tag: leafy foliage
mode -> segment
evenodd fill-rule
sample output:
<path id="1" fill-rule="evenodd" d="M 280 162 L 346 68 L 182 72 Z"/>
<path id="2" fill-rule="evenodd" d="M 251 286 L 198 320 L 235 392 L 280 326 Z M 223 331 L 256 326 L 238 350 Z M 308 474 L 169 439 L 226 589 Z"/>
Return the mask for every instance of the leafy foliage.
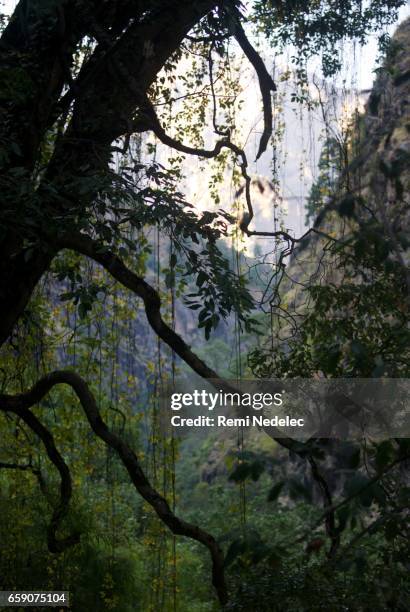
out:
<path id="1" fill-rule="evenodd" d="M 208 580 L 209 562 L 197 542 L 213 546 L 214 578 L 220 579 L 219 598 L 224 601 L 223 569 L 234 579 L 229 609 L 314 609 L 325 604 L 332 610 L 356 604 L 376 610 L 392 606 L 401 611 L 406 590 L 403 508 L 408 504 L 408 487 L 403 485 L 399 467 L 409 453 L 407 440 L 385 441 L 365 449 L 341 445 L 334 451 L 323 440 L 293 448 L 290 460 L 276 455 L 277 449 L 254 446 L 223 457 L 221 472 L 202 478 L 197 474 L 213 441 L 183 440 L 192 450 L 178 462 L 178 442 L 161 434 L 158 400 L 160 387 L 176 374 L 176 348 L 185 356 L 190 350 L 174 330 L 180 324 L 204 354 L 218 348 L 225 372 L 242 373 L 241 345 L 233 368 L 231 328 L 224 334 L 219 323 L 235 321 L 235 333 L 256 334 L 255 297 L 239 264 L 232 265 L 226 240 L 236 235 L 235 217 L 221 206 L 223 179 L 229 173 L 235 188 L 249 179 L 236 116 L 243 95 L 234 38 L 257 72 L 264 107 L 263 150 L 272 134 L 271 94 L 275 86 L 248 34 L 262 34 L 279 51 L 290 45 L 299 90 L 290 96 L 293 102 L 307 102 L 307 57 L 322 53 L 324 75 L 334 74 L 341 64 L 334 48 L 346 37 L 359 39 L 393 21 L 401 2 L 315 1 L 253 2 L 247 13 L 240 2 L 140 2 L 136 0 L 19 2 L 9 23 L 1 15 L 0 78 L 0 182 L 2 205 L 0 222 L 1 392 L 20 394 L 53 368 L 75 368 L 88 380 L 101 416 L 111 430 L 134 450 L 144 499 L 137 496 L 117 455 L 92 433 L 70 389 L 59 386 L 32 408 L 67 465 L 74 495 L 67 494 L 34 430 L 13 411 L 0 410 L 0 500 L 2 508 L 0 573 L 5 588 L 26 589 L 30 583 L 45 589 L 70 588 L 76 610 L 135 610 L 135 601 L 144 610 L 215 610 L 217 605 Z M 341 270 L 352 269 L 354 282 L 309 288 L 316 310 L 307 316 L 297 338 L 279 352 L 253 351 L 250 363 L 257 375 L 368 375 L 407 374 L 403 270 L 392 261 L 393 244 L 375 223 L 367 223 L 334 250 Z M 317 487 L 308 471 L 317 462 L 322 470 L 338 475 L 331 492 L 343 497 L 333 527 L 323 534 Z M 215 207 L 203 211 L 189 200 L 186 159 L 198 157 L 200 170 L 211 167 L 205 186 Z M 81 532 L 80 542 L 57 556 L 45 549 L 50 523 L 65 503 L 68 511 L 60 514 L 59 535 Z M 320 547 L 306 541 L 341 538 L 349 552 L 333 573 Z M 119 262 L 142 290 L 144 308 L 113 279 L 112 265 Z M 186 520 L 192 520 L 191 533 L 199 534 L 198 523 L 211 527 L 226 552 L 225 560 L 210 534 L 181 542 L 164 525 L 186 535 Z M 380 172 L 402 189 L 399 175 L 408 160 L 406 156 L 380 165 Z M 89 238 L 95 254 L 88 260 L 75 249 L 67 252 L 65 237 Z M 145 314 L 163 330 L 174 339 L 165 347 L 140 320 Z M 354 219 L 357 202 L 349 198 L 338 209 L 343 218 Z M 387 568 L 383 591 L 365 586 L 381 578 L 381 563 Z M 104 271 L 94 263 L 106 253 L 114 255 Z M 355 544 L 368 535 L 366 555 Z M 313 209 L 319 206 L 321 193 L 313 195 Z M 167 522 L 157 519 L 168 505 Z M 199 316 L 194 324 L 184 306 Z M 207 346 L 201 343 L 198 329 L 204 330 Z"/>
<path id="2" fill-rule="evenodd" d="M 392 256 L 393 244 L 385 234 L 384 228 L 374 221 L 369 221 L 356 230 L 347 240 L 332 247 L 330 251 L 333 255 L 335 269 L 348 275 L 341 283 L 330 283 L 308 286 L 307 291 L 312 299 L 312 307 L 307 314 L 296 336 L 279 350 L 268 354 L 262 349 L 257 349 L 250 354 L 250 364 L 254 372 L 260 376 L 290 377 L 311 375 L 320 372 L 329 377 L 376 377 L 380 376 L 407 377 L 409 370 L 407 315 L 406 303 L 407 287 L 405 270 Z"/>

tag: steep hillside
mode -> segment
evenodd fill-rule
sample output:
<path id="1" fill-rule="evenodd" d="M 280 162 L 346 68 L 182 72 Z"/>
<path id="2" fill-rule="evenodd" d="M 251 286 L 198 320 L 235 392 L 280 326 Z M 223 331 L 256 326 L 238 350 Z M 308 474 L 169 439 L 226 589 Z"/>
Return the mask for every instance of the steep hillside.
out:
<path id="1" fill-rule="evenodd" d="M 410 20 L 406 20 L 398 28 L 392 39 L 385 61 L 380 69 L 363 114 L 356 123 L 352 133 L 351 160 L 346 166 L 339 181 L 335 196 L 327 202 L 315 222 L 315 229 L 325 233 L 332 238 L 346 237 L 354 228 L 372 219 L 381 224 L 393 247 L 391 257 L 407 268 L 409 262 L 410 184 Z M 283 284 L 281 293 L 283 305 L 287 308 L 300 310 L 306 299 L 304 286 L 319 279 L 324 282 L 337 280 L 333 257 L 329 257 L 325 248 L 329 241 L 321 235 L 313 234 L 295 251 L 286 271 L 288 277 Z"/>

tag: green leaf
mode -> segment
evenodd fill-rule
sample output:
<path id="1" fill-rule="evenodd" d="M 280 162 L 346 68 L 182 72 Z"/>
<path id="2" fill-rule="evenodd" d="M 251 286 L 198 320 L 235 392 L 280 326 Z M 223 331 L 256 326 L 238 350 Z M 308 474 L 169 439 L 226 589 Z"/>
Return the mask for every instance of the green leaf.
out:
<path id="1" fill-rule="evenodd" d="M 198 274 L 196 281 L 197 286 L 200 287 L 208 280 L 208 276 L 205 272 L 201 270 Z"/>
<path id="2" fill-rule="evenodd" d="M 165 276 L 165 284 L 168 289 L 171 289 L 175 284 L 175 275 L 174 271 L 170 271 L 172 270 L 168 271 L 167 272 Z"/>

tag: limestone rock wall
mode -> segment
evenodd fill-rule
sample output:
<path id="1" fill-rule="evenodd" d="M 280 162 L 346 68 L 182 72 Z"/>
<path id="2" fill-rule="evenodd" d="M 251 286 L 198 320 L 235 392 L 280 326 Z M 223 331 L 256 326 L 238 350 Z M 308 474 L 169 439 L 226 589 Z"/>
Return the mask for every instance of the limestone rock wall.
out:
<path id="1" fill-rule="evenodd" d="M 384 64 L 380 69 L 363 114 L 358 121 L 352 135 L 354 155 L 340 180 L 339 189 L 334 199 L 327 205 L 315 223 L 316 229 L 336 238 L 347 235 L 356 224 L 347 216 L 341 217 L 338 211 L 349 196 L 354 202 L 354 212 L 359 222 L 368 220 L 372 215 L 380 222 L 395 247 L 392 256 L 408 267 L 410 260 L 410 55 L 410 18 L 400 24 L 393 37 Z M 280 292 L 282 304 L 286 309 L 302 314 L 307 303 L 304 287 L 313 282 L 338 281 L 334 257 L 329 257 L 326 251 L 326 239 L 317 235 L 312 235 L 294 253 L 287 267 L 286 276 Z"/>

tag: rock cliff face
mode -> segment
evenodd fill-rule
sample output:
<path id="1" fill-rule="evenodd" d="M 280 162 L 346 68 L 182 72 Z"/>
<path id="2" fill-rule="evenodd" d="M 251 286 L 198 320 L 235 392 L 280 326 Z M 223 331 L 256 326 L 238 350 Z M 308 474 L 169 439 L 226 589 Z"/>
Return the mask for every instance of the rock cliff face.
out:
<path id="1" fill-rule="evenodd" d="M 410 256 L 410 84 L 410 18 L 401 24 L 393 37 L 384 64 L 380 69 L 363 114 L 356 124 L 352 137 L 354 152 L 353 161 L 346 167 L 335 198 L 327 204 L 315 223 L 315 228 L 335 237 L 346 236 L 357 223 L 365 222 L 372 217 L 382 225 L 393 246 L 392 257 L 408 268 Z M 287 273 L 289 278 L 283 285 L 282 298 L 284 305 L 289 309 L 301 310 L 305 300 L 304 285 L 321 278 L 323 282 L 336 280 L 333 259 L 323 252 L 327 240 L 317 235 L 313 235 L 297 249 L 288 265 Z M 352 215 L 346 213 L 350 206 L 357 221 L 352 221 Z M 344 206 L 344 217 L 338 214 Z"/>
<path id="2" fill-rule="evenodd" d="M 364 129 L 362 151 L 358 160 L 358 167 L 354 174 L 356 188 L 360 190 L 365 200 L 369 202 L 375 214 L 384 225 L 392 240 L 397 241 L 396 236 L 409 231 L 410 189 L 410 18 L 399 26 L 393 38 L 386 61 L 377 79 L 367 104 L 364 119 Z"/>

